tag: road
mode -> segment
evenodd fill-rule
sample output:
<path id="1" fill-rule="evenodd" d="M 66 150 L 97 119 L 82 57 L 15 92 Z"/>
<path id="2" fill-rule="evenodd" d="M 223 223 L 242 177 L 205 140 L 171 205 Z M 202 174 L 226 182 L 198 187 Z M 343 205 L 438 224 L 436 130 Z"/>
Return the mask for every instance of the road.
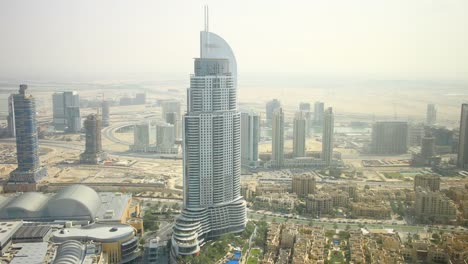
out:
<path id="1" fill-rule="evenodd" d="M 395 224 L 397 225 L 389 224 L 374 224 L 346 223 L 342 223 L 326 222 L 319 219 L 287 219 L 283 217 L 275 216 L 269 216 L 249 211 L 247 214 L 249 219 L 254 220 L 259 220 L 265 217 L 267 222 L 271 222 L 274 220 L 277 222 L 283 222 L 287 221 L 299 224 L 308 224 L 312 221 L 313 225 L 318 225 L 328 229 L 334 229 L 335 225 L 340 229 L 345 229 L 348 224 L 352 228 L 359 228 L 360 225 L 364 225 L 366 227 L 370 229 L 393 229 L 399 232 L 406 232 L 415 233 L 423 231 L 427 227 L 422 225 L 417 225 Z M 435 226 L 431 229 L 447 232 L 451 232 L 455 231 L 455 228 L 442 226 Z M 467 230 L 458 228 L 457 231 L 463 231 L 467 232 Z M 343 220 L 346 221 L 358 221 L 359 219 L 354 220 Z"/>

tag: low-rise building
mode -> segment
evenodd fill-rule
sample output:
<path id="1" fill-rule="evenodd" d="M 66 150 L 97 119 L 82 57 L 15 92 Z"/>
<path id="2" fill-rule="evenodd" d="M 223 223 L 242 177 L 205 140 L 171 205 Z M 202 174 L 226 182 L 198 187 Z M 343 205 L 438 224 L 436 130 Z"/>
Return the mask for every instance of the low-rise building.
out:
<path id="1" fill-rule="evenodd" d="M 316 185 L 315 174 L 309 173 L 307 174 L 296 175 L 292 177 L 292 191 L 300 197 L 306 197 L 310 194 L 314 194 L 316 189 Z"/>
<path id="2" fill-rule="evenodd" d="M 311 214 L 314 216 L 318 216 L 331 213 L 333 208 L 333 200 L 330 194 L 321 192 L 319 193 L 313 194 L 308 196 L 306 200 L 306 212 Z"/>
<path id="3" fill-rule="evenodd" d="M 457 211 L 455 203 L 451 200 L 444 194 L 440 192 L 433 192 L 426 188 L 418 187 L 416 189 L 416 200 L 414 206 L 415 217 L 418 222 L 425 222 L 429 223 L 433 222 L 444 223 L 448 223 L 456 220 L 457 215 Z"/>
<path id="4" fill-rule="evenodd" d="M 375 202 L 371 203 L 359 202 L 355 202 L 357 203 L 352 202 L 350 205 L 351 212 L 354 217 L 372 218 L 379 219 L 389 219 L 391 215 L 391 209 L 389 205 L 383 203 Z"/>

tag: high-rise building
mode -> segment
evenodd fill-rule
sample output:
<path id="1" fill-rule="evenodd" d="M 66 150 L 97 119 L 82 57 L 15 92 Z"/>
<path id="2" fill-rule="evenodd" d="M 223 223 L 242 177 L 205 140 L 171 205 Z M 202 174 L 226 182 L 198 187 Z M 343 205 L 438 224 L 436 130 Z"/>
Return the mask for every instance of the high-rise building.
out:
<path id="1" fill-rule="evenodd" d="M 281 107 L 281 103 L 278 99 L 274 99 L 272 100 L 267 102 L 266 105 L 266 121 L 268 125 L 271 125 L 274 112 L 276 110 Z"/>
<path id="2" fill-rule="evenodd" d="M 296 157 L 305 157 L 306 155 L 306 127 L 307 125 L 306 116 L 304 112 L 298 112 L 295 116 L 293 123 L 293 156 Z"/>
<path id="3" fill-rule="evenodd" d="M 462 104 L 461 113 L 460 129 L 459 132 L 458 151 L 457 164 L 459 168 L 466 169 L 468 169 L 468 103 L 464 103 L 466 104 Z"/>
<path id="4" fill-rule="evenodd" d="M 80 156 L 80 162 L 84 164 L 97 164 L 104 159 L 106 155 L 102 150 L 101 131 L 101 121 L 99 117 L 95 114 L 91 114 L 87 116 L 84 122 L 85 136 L 85 150 Z"/>
<path id="5" fill-rule="evenodd" d="M 8 132 L 10 137 L 16 137 L 15 123 L 14 106 L 14 102 L 13 95 L 10 95 L 8 99 L 8 109 L 7 124 Z"/>
<path id="6" fill-rule="evenodd" d="M 301 102 L 299 106 L 299 111 L 308 112 L 312 111 L 311 110 L 311 104 L 309 103 Z"/>
<path id="7" fill-rule="evenodd" d="M 23 184 L 34 184 L 47 175 L 47 171 L 46 167 L 41 167 L 38 152 L 38 136 L 36 124 L 36 116 L 35 99 L 30 95 L 26 94 L 27 85 L 20 85 L 19 93 L 12 95 L 13 104 L 14 120 L 16 135 L 16 140 L 17 158 L 18 166 L 15 170 L 11 172 L 7 188 L 9 190 L 15 190 L 19 191 L 23 188 L 18 187 Z"/>
<path id="8" fill-rule="evenodd" d="M 140 105 L 141 104 L 145 104 L 146 102 L 146 94 L 144 93 L 138 93 L 135 95 L 134 104 Z"/>
<path id="9" fill-rule="evenodd" d="M 323 125 L 324 109 L 325 111 L 324 103 L 318 101 L 314 103 L 314 120 L 313 118 L 314 125 L 322 126 Z"/>
<path id="10" fill-rule="evenodd" d="M 52 94 L 53 110 L 53 124 L 56 130 L 67 130 L 67 132 L 75 133 L 81 131 L 81 119 L 79 105 L 80 107 L 80 101 L 79 94 L 75 91 L 66 91 Z M 67 109 L 71 107 L 76 108 L 70 111 Z M 74 115 L 70 115 L 71 112 Z M 71 126 L 74 129 L 70 129 Z M 71 122 L 71 124 L 68 123 Z"/>
<path id="11" fill-rule="evenodd" d="M 426 124 L 430 126 L 435 124 L 437 120 L 437 110 L 435 104 L 428 104 L 427 107 L 426 120 Z"/>
<path id="12" fill-rule="evenodd" d="M 102 105 L 102 127 L 106 127 L 109 126 L 110 112 L 110 102 L 108 101 L 103 101 L 101 107 Z"/>
<path id="13" fill-rule="evenodd" d="M 371 152 L 374 154 L 386 154 L 390 155 L 395 154 L 403 154 L 407 152 L 408 126 L 407 122 L 395 121 L 383 121 L 377 122 L 373 125 L 372 131 Z"/>
<path id="14" fill-rule="evenodd" d="M 325 111 L 323 119 L 322 142 L 322 158 L 325 162 L 327 166 L 331 166 L 333 158 L 334 135 L 334 115 L 331 107 L 330 107 Z"/>
<path id="15" fill-rule="evenodd" d="M 174 126 L 170 124 L 164 123 L 165 124 L 160 124 L 156 125 L 156 143 L 158 148 L 162 153 L 166 152 L 170 152 L 171 149 L 176 148 L 177 150 L 177 146 L 175 146 L 175 130 Z"/>
<path id="16" fill-rule="evenodd" d="M 148 122 L 144 122 L 146 123 L 135 124 L 133 132 L 134 136 L 134 140 L 133 144 L 130 149 L 134 150 L 139 151 L 147 149 L 150 145 L 152 145 L 156 143 L 156 130 L 154 126 L 150 123 Z"/>
<path id="17" fill-rule="evenodd" d="M 439 177 L 435 175 L 427 174 L 421 175 L 423 174 L 419 175 L 416 175 L 414 179 L 414 190 L 416 190 L 418 186 L 419 187 L 427 188 L 432 191 L 435 192 L 440 190 L 440 177 Z"/>
<path id="18" fill-rule="evenodd" d="M 247 113 L 243 112 L 241 115 L 241 159 L 242 165 L 251 166 L 255 166 L 259 158 L 258 147 L 260 136 L 260 116 L 256 113 L 251 112 Z"/>
<path id="19" fill-rule="evenodd" d="M 274 111 L 272 119 L 272 166 L 279 168 L 284 167 L 284 114 L 282 108 L 279 108 Z"/>
<path id="20" fill-rule="evenodd" d="M 422 138 L 421 145 L 421 157 L 425 159 L 428 159 L 434 156 L 435 154 L 435 138 L 431 136 L 433 135 L 427 134 Z"/>
<path id="21" fill-rule="evenodd" d="M 219 36 L 208 31 L 207 27 L 200 34 L 200 58 L 195 58 L 195 74 L 190 77 L 190 87 L 188 91 L 188 110 L 184 118 L 184 196 L 182 213 L 177 217 L 173 228 L 171 258 L 180 255 L 191 255 L 199 252 L 200 246 L 210 239 L 229 233 L 236 233 L 244 230 L 246 223 L 246 204 L 240 192 L 241 156 L 241 142 L 240 114 L 237 110 L 237 93 L 236 88 L 237 68 L 235 56 L 227 42 Z"/>
<path id="22" fill-rule="evenodd" d="M 310 194 L 314 194 L 316 189 L 316 181 L 314 176 L 312 175 L 305 174 L 303 175 L 296 175 L 292 177 L 292 192 L 296 194 L 301 197 L 306 197 Z"/>
<path id="23" fill-rule="evenodd" d="M 420 146 L 422 142 L 422 138 L 424 137 L 426 129 L 424 124 L 422 123 L 419 123 L 415 124 L 409 124 L 408 127 L 408 145 L 411 146 Z"/>
<path id="24" fill-rule="evenodd" d="M 181 123 L 179 116 L 176 112 L 169 112 L 165 114 L 166 118 L 165 119 L 166 123 L 170 124 L 174 126 L 174 131 L 176 139 L 178 139 L 182 138 L 182 134 Z"/>
<path id="25" fill-rule="evenodd" d="M 176 100 L 165 100 L 161 102 L 162 112 L 161 111 L 163 120 L 165 118 L 166 118 L 167 113 L 171 113 L 173 112 L 177 114 L 179 118 L 181 115 L 181 106 L 180 101 Z"/>

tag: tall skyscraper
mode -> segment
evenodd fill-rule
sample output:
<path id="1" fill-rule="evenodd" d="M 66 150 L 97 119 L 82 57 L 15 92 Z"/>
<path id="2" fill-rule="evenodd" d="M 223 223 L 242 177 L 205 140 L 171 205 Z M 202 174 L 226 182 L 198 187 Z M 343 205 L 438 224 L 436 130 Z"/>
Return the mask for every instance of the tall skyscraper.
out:
<path id="1" fill-rule="evenodd" d="M 200 249 L 200 245 L 211 239 L 227 233 L 234 233 L 243 231 L 246 224 L 246 203 L 240 193 L 240 177 L 241 169 L 240 114 L 237 110 L 237 93 L 236 88 L 237 68 L 235 56 L 227 42 L 216 34 L 209 32 L 207 26 L 200 34 L 200 58 L 195 58 L 194 69 L 195 74 L 190 77 L 190 87 L 188 91 L 187 113 L 184 117 L 184 196 L 182 213 L 177 218 L 173 229 L 171 257 L 196 254 Z"/>
<path id="2" fill-rule="evenodd" d="M 279 100 L 275 99 L 272 100 L 267 102 L 266 105 L 266 119 L 267 125 L 271 125 L 274 111 L 279 108 L 281 107 L 281 103 Z"/>
<path id="3" fill-rule="evenodd" d="M 327 166 L 330 166 L 332 162 L 333 158 L 334 132 L 334 115 L 331 107 L 330 107 L 325 111 L 323 120 L 322 143 L 322 158 L 325 162 Z"/>
<path id="4" fill-rule="evenodd" d="M 181 106 L 180 101 L 176 100 L 166 100 L 162 102 L 161 101 L 162 111 L 162 115 L 163 121 L 164 119 L 166 123 L 174 125 L 175 133 L 175 137 L 179 139 L 182 137 L 182 131 L 181 126 L 182 128 L 181 119 Z"/>
<path id="5" fill-rule="evenodd" d="M 427 107 L 426 120 L 426 124 L 430 126 L 435 124 L 437 120 L 437 110 L 435 104 L 428 104 Z"/>
<path id="6" fill-rule="evenodd" d="M 105 158 L 105 154 L 102 150 L 101 131 L 101 121 L 98 115 L 94 114 L 87 115 L 85 122 L 84 120 L 85 136 L 86 140 L 85 145 L 85 150 L 80 156 L 80 162 L 84 164 L 97 164 Z"/>
<path id="7" fill-rule="evenodd" d="M 272 119 L 272 165 L 275 167 L 280 168 L 284 166 L 284 114 L 282 108 L 279 108 L 274 111 Z"/>
<path id="8" fill-rule="evenodd" d="M 306 117 L 306 113 L 304 112 L 298 112 L 295 116 L 293 123 L 293 156 L 296 157 L 305 157 L 306 155 L 306 129 L 307 124 Z"/>
<path id="9" fill-rule="evenodd" d="M 242 165 L 251 166 L 255 166 L 258 161 L 259 157 L 258 149 L 258 145 L 260 137 L 260 116 L 256 113 L 251 112 L 249 113 L 241 113 L 241 159 Z"/>
<path id="10" fill-rule="evenodd" d="M 322 102 L 318 102 L 318 101 L 314 103 L 314 125 L 318 125 L 321 126 L 323 125 L 324 109 L 324 103 Z"/>
<path id="11" fill-rule="evenodd" d="M 301 102 L 299 106 L 299 111 L 308 112 L 312 111 L 311 110 L 311 104 L 309 103 Z"/>
<path id="12" fill-rule="evenodd" d="M 377 122 L 373 125 L 372 130 L 371 152 L 374 154 L 403 154 L 407 152 L 408 126 L 407 122 L 395 121 L 380 121 L 382 122 Z"/>
<path id="13" fill-rule="evenodd" d="M 8 99 L 8 109 L 7 124 L 8 128 L 9 136 L 14 137 L 16 137 L 15 118 L 14 111 L 14 102 L 13 95 L 10 95 Z"/>
<path id="14" fill-rule="evenodd" d="M 145 123 L 136 124 L 134 127 L 133 135 L 134 133 L 134 139 L 132 149 L 137 150 L 143 150 L 156 143 L 156 131 L 155 126 L 154 126 L 149 122 L 143 122 Z"/>
<path id="15" fill-rule="evenodd" d="M 14 120 L 16 135 L 17 158 L 18 166 L 15 170 L 11 172 L 7 188 L 9 190 L 21 190 L 20 184 L 34 184 L 47 175 L 47 171 L 46 167 L 41 167 L 38 152 L 38 136 L 36 124 L 36 116 L 35 99 L 30 95 L 26 95 L 27 85 L 20 85 L 19 94 L 12 94 L 14 109 Z M 14 186 L 18 184 L 18 188 Z"/>
<path id="16" fill-rule="evenodd" d="M 68 132 L 75 133 L 81 131 L 81 119 L 79 105 L 80 105 L 80 101 L 78 93 L 74 91 L 68 91 L 64 92 L 60 92 L 52 94 L 53 108 L 53 124 L 56 130 L 67 130 Z M 75 108 L 72 110 L 67 110 L 71 107 Z"/>
<path id="17" fill-rule="evenodd" d="M 461 113 L 460 129 L 459 133 L 458 152 L 457 163 L 458 167 L 464 169 L 468 169 L 468 103 L 464 103 L 466 104 L 462 104 Z"/>
<path id="18" fill-rule="evenodd" d="M 106 127 L 109 126 L 110 112 L 110 102 L 108 101 L 103 101 L 101 105 L 102 109 L 102 127 Z"/>

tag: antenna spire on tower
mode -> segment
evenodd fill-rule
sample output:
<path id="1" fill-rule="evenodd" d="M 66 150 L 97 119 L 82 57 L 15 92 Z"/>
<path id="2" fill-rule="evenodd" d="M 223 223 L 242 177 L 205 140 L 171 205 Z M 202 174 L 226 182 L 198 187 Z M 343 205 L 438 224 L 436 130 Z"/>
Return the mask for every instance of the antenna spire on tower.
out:
<path id="1" fill-rule="evenodd" d="M 207 5 L 205 5 L 204 8 L 204 21 L 205 31 L 208 32 L 209 30 L 209 10 Z"/>

